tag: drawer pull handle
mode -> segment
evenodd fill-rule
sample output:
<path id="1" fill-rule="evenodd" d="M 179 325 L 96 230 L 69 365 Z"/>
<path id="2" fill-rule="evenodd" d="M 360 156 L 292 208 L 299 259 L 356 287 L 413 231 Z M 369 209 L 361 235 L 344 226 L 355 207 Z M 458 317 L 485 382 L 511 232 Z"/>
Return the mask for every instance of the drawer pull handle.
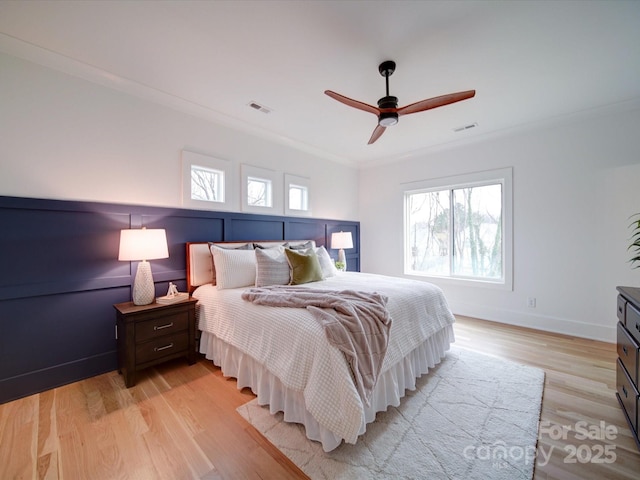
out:
<path id="1" fill-rule="evenodd" d="M 156 347 L 155 346 L 154 351 L 157 352 L 172 348 L 174 346 L 173 343 L 169 343 L 171 344 L 164 346 L 160 347 Z M 625 394 L 626 396 L 626 393 Z"/>
<path id="2" fill-rule="evenodd" d="M 622 390 L 624 394 L 625 398 L 628 398 L 628 393 L 626 388 L 623 384 L 622 389 Z"/>
<path id="3" fill-rule="evenodd" d="M 636 321 L 636 330 L 640 332 L 640 323 L 639 325 Z"/>
<path id="4" fill-rule="evenodd" d="M 627 347 L 626 346 L 622 346 L 623 353 L 626 355 L 628 355 Z"/>
<path id="5" fill-rule="evenodd" d="M 174 325 L 173 322 L 170 322 L 170 323 L 163 325 L 158 326 L 154 326 L 154 331 L 160 330 L 163 329 L 172 327 Z"/>
<path id="6" fill-rule="evenodd" d="M 622 307 L 619 306 L 618 308 L 618 312 L 621 313 L 622 313 Z"/>

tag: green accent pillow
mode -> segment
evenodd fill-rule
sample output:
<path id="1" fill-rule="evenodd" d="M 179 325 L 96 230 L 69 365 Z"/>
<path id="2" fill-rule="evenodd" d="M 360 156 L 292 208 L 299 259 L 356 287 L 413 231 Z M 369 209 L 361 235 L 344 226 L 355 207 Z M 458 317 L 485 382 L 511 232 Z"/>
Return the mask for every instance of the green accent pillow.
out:
<path id="1" fill-rule="evenodd" d="M 286 248 L 285 250 L 285 254 L 291 270 L 291 285 L 301 284 L 323 280 L 322 268 L 316 255 L 312 248 L 304 252 L 296 251 Z"/>

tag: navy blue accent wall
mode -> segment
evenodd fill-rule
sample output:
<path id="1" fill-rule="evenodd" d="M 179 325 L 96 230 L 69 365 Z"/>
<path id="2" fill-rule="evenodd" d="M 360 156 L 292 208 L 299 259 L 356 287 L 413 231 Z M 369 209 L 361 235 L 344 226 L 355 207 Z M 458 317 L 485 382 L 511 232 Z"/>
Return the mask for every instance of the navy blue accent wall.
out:
<path id="1" fill-rule="evenodd" d="M 334 259 L 337 254 L 330 246 L 331 232 L 352 231 L 354 248 L 347 251 L 349 270 L 360 271 L 359 222 L 207 211 L 86 202 L 0 197 L 0 403 L 116 369 L 117 363 L 114 303 L 129 301 L 137 263 L 117 261 L 120 229 L 145 227 L 166 229 L 170 258 L 151 261 L 157 295 L 164 295 L 171 280 L 183 292 L 186 288 L 185 243 L 201 241 L 284 240 L 314 239 L 318 245 L 325 245 Z"/>

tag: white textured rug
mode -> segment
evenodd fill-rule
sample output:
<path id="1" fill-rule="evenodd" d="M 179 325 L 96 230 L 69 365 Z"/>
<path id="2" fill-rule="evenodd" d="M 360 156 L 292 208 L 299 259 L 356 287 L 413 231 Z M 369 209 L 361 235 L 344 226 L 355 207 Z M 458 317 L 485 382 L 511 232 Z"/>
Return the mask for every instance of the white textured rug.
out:
<path id="1" fill-rule="evenodd" d="M 312 479 L 435 479 L 530 480 L 533 475 L 544 374 L 542 370 L 453 347 L 440 364 L 419 379 L 416 391 L 407 391 L 399 407 L 380 412 L 355 445 L 344 444 L 326 454 L 320 444 L 306 439 L 303 426 L 283 422 L 281 413 L 270 415 L 268 407 L 261 407 L 254 400 L 238 408 L 238 412 Z"/>

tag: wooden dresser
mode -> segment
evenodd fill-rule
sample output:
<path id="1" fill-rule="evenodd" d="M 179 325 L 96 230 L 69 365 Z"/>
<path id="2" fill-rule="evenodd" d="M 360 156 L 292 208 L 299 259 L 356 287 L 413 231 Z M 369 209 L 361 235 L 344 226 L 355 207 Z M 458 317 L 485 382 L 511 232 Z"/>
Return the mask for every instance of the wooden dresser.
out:
<path id="1" fill-rule="evenodd" d="M 168 305 L 163 305 L 155 303 L 143 306 L 138 306 L 130 302 L 115 304 L 117 315 L 118 371 L 123 374 L 126 387 L 130 387 L 136 384 L 136 372 L 143 369 L 175 358 L 186 357 L 189 364 L 194 364 L 196 360 L 195 321 L 195 306 L 198 301 L 192 297 L 187 300 Z"/>
<path id="2" fill-rule="evenodd" d="M 617 325 L 617 351 L 618 355 L 617 366 L 617 391 L 616 395 L 624 412 L 639 450 L 640 442 L 638 429 L 639 425 L 638 411 L 640 406 L 640 394 L 638 388 L 640 384 L 639 368 L 640 350 L 640 288 L 626 287 L 617 287 L 619 294 L 617 300 L 617 314 L 619 321 Z"/>

